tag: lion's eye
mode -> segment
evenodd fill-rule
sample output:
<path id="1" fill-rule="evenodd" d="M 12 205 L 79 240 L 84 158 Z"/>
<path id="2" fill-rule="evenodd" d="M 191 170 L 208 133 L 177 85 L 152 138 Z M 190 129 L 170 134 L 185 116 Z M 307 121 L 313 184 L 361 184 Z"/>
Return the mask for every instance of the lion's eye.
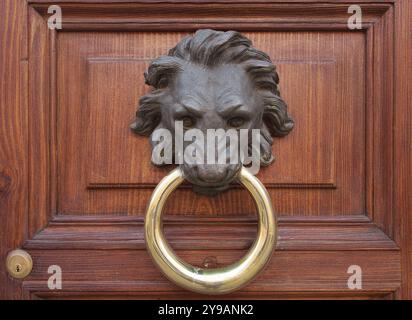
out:
<path id="1" fill-rule="evenodd" d="M 240 117 L 234 117 L 230 119 L 227 122 L 229 126 L 234 128 L 238 128 L 244 125 L 246 120 L 244 118 Z"/>
<path id="2" fill-rule="evenodd" d="M 193 117 L 187 116 L 184 117 L 179 120 L 183 122 L 183 126 L 185 129 L 189 129 L 193 127 L 195 125 L 196 121 Z"/>

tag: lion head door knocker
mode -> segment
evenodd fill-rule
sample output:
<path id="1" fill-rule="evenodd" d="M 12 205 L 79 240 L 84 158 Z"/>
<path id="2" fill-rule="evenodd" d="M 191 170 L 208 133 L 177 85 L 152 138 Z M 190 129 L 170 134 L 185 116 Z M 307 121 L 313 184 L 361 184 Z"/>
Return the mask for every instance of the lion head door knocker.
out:
<path id="1" fill-rule="evenodd" d="M 160 182 L 154 191 L 148 205 L 145 223 L 145 235 L 147 248 L 154 262 L 169 279 L 182 287 L 196 292 L 208 294 L 223 294 L 239 289 L 250 281 L 262 270 L 269 260 L 275 247 L 277 225 L 270 198 L 264 186 L 244 164 L 250 153 L 257 148 L 259 165 L 268 166 L 273 160 L 271 147 L 274 137 L 286 136 L 292 129 L 295 122 L 288 116 L 286 103 L 280 98 L 278 74 L 268 55 L 254 48 L 250 40 L 235 31 L 224 32 L 204 29 L 180 41 L 168 54 L 152 61 L 145 76 L 145 82 L 155 89 L 142 97 L 135 120 L 130 127 L 138 134 L 150 136 L 152 147 L 152 161 L 157 165 L 165 164 L 168 160 L 179 165 Z M 195 192 L 210 195 L 216 194 L 226 189 L 232 181 L 237 180 L 250 192 L 256 203 L 259 221 L 257 238 L 245 256 L 236 263 L 222 268 L 204 269 L 191 266 L 176 255 L 165 239 L 162 228 L 162 211 L 168 197 L 185 179 L 191 183 Z M 239 148 L 232 148 L 231 139 L 227 139 L 227 132 L 238 133 Z M 221 158 L 214 162 L 219 155 L 226 161 L 234 150 L 244 150 L 234 161 L 221 162 Z M 208 135 L 210 130 L 214 130 L 213 144 L 209 144 L 210 140 Z M 242 147 L 242 131 L 248 142 Z"/>

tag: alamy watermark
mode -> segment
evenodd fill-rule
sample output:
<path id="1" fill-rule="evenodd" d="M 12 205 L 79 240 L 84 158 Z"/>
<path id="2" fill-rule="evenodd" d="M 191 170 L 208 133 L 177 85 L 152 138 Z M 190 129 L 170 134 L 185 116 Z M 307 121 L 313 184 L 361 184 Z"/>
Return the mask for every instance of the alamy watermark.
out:
<path id="1" fill-rule="evenodd" d="M 46 12 L 51 15 L 48 19 L 47 24 L 48 22 L 48 28 L 52 30 L 57 29 L 62 29 L 62 10 L 60 6 L 56 5 L 52 5 L 48 7 L 48 11 Z"/>
<path id="2" fill-rule="evenodd" d="M 349 6 L 348 9 L 347 13 L 353 14 L 348 18 L 347 24 L 349 29 L 351 30 L 362 29 L 362 10 L 360 6 L 355 4 Z"/>
<path id="3" fill-rule="evenodd" d="M 62 270 L 60 266 L 58 265 L 50 265 L 48 269 L 48 274 L 52 274 L 51 275 L 48 279 L 47 285 L 50 290 L 57 290 L 55 289 L 61 290 L 62 288 Z"/>
<path id="4" fill-rule="evenodd" d="M 361 290 L 362 288 L 362 268 L 358 265 L 352 265 L 348 267 L 347 272 L 349 274 L 351 274 L 348 279 L 347 282 L 347 287 L 352 290 Z"/>
<path id="5" fill-rule="evenodd" d="M 190 165 L 217 164 L 221 165 L 228 164 L 242 164 L 248 167 L 252 174 L 257 174 L 260 168 L 260 144 L 261 134 L 259 129 L 208 129 L 204 132 L 195 128 L 188 130 L 184 130 L 183 121 L 175 121 L 174 130 L 174 135 L 170 130 L 162 128 L 154 130 L 152 134 L 152 141 L 156 142 L 152 152 L 152 162 L 158 165 L 169 164 L 186 164 Z"/>

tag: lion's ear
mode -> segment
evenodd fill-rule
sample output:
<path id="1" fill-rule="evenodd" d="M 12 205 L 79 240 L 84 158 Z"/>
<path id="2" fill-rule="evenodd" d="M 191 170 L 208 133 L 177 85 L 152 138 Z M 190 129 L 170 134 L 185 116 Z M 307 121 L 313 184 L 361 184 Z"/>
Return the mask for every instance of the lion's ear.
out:
<path id="1" fill-rule="evenodd" d="M 290 118 L 287 112 L 287 106 L 285 102 L 278 96 L 273 96 L 268 99 L 265 99 L 265 107 L 264 111 L 263 118 L 264 123 L 272 136 L 281 137 L 285 136 L 292 130 L 294 126 L 294 122 L 292 118 Z"/>
<path id="2" fill-rule="evenodd" d="M 150 136 L 150 135 L 156 127 L 160 120 L 160 117 L 159 119 L 155 118 L 147 117 L 136 116 L 135 120 L 129 125 L 130 128 L 134 133 L 145 136 Z"/>
<path id="3" fill-rule="evenodd" d="M 271 95 L 264 97 L 264 104 L 265 104 L 263 116 L 263 122 L 261 130 L 260 146 L 261 156 L 261 166 L 267 166 L 275 160 L 272 151 L 273 137 L 281 137 L 286 135 L 294 128 L 294 121 L 289 116 L 287 112 L 287 105 L 278 95 Z"/>
<path id="4" fill-rule="evenodd" d="M 158 101 L 159 93 L 154 91 L 146 95 L 141 98 L 139 102 L 140 105 L 138 111 L 136 112 L 136 116 L 135 120 L 131 123 L 129 127 L 136 133 L 140 135 L 149 136 L 153 131 L 157 127 L 161 120 L 161 109 L 159 99 Z"/>
<path id="5" fill-rule="evenodd" d="M 136 133 L 139 133 L 140 129 L 139 120 L 138 118 L 135 118 L 129 126 L 130 129 Z"/>

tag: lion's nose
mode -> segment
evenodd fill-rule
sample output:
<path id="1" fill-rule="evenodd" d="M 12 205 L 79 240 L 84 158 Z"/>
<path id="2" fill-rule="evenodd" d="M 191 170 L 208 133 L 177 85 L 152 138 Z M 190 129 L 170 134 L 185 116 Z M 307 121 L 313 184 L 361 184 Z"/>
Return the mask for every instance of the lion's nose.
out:
<path id="1" fill-rule="evenodd" d="M 205 164 L 203 165 L 197 165 L 197 174 L 199 179 L 205 182 L 212 183 L 216 182 L 220 182 L 225 179 L 227 175 L 228 169 L 227 165 L 220 164 Z"/>

